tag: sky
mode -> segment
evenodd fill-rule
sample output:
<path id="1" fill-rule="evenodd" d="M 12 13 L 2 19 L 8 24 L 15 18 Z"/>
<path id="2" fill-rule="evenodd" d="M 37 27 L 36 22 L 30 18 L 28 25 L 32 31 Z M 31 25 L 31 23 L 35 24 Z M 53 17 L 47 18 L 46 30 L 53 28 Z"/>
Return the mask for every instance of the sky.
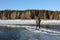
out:
<path id="1" fill-rule="evenodd" d="M 31 9 L 44 10 L 56 10 L 60 11 L 60 0 L 0 0 L 0 10 L 10 9 L 13 10 L 24 10 Z"/>

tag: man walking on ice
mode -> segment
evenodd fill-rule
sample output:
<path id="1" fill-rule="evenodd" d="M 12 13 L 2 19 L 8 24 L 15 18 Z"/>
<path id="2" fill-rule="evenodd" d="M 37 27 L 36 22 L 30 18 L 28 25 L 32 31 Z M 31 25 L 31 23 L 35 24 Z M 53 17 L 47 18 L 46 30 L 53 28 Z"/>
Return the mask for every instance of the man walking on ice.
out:
<path id="1" fill-rule="evenodd" d="M 36 30 L 39 26 L 40 29 L 40 23 L 41 21 L 39 17 L 37 16 L 35 16 L 36 28 Z"/>

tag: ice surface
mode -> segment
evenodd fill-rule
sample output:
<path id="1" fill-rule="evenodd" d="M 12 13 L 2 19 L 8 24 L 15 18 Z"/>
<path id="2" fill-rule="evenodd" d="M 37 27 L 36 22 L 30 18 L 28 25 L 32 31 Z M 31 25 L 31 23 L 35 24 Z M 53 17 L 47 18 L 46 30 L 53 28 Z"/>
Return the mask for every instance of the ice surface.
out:
<path id="1" fill-rule="evenodd" d="M 35 25 L 34 27 L 30 26 L 29 26 L 27 27 L 26 28 L 26 32 L 25 30 L 23 31 L 22 31 L 21 35 L 22 33 L 21 37 L 22 35 L 21 39 L 25 39 L 24 38 L 26 39 L 27 36 L 28 40 L 60 40 L 60 31 L 53 30 L 44 28 L 39 28 L 41 29 L 36 30 Z"/>
<path id="2" fill-rule="evenodd" d="M 53 30 L 44 28 L 39 29 L 41 30 L 40 35 L 40 40 L 60 40 L 60 31 Z"/>
<path id="3" fill-rule="evenodd" d="M 38 29 L 37 31 L 35 26 L 23 26 L 13 25 L 14 24 L 35 24 L 35 20 L 0 20 L 0 26 L 4 26 L 11 27 L 15 28 L 16 27 L 20 28 L 18 34 L 19 32 L 20 38 L 20 40 L 60 40 L 60 31 L 53 30 L 44 28 L 42 28 Z M 41 20 L 41 24 L 46 25 L 60 25 L 60 20 Z M 1 35 L 3 33 L 4 34 L 1 30 L 0 33 Z M 22 28 L 22 29 L 21 30 L 21 28 Z M 25 28 L 25 29 L 24 30 L 24 28 Z M 12 24 L 12 25 L 11 25 L 11 24 Z"/>
<path id="4" fill-rule="evenodd" d="M 19 35 L 17 36 L 19 40 L 60 40 L 60 31 L 57 31 L 57 30 L 51 30 L 52 29 L 40 28 L 40 29 L 36 30 L 36 27 L 35 26 L 18 26 L 18 25 L 6 25 L 11 27 L 19 27 L 20 29 L 19 29 L 16 31 L 15 29 L 14 32 L 11 30 L 12 31 L 4 30 L 2 31 L 2 30 L 0 30 L 0 35 L 2 34 L 2 38 L 3 38 L 3 36 L 5 37 L 5 36 L 8 37 L 8 36 L 11 37 L 11 36 L 14 36 L 15 39 L 15 35 Z M 5 35 L 5 33 L 7 34 Z M 16 33 L 18 33 L 16 34 Z M 11 35 L 11 34 L 13 34 Z M 15 33 L 15 34 L 14 33 Z M 4 35 L 3 35 L 4 34 Z M 0 37 L 1 37 L 1 36 Z"/>

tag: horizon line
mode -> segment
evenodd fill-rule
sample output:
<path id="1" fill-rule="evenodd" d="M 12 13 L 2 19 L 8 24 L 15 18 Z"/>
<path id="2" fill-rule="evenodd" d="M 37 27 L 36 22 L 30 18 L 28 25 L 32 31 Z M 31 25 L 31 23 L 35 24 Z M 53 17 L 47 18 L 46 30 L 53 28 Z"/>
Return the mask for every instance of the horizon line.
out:
<path id="1" fill-rule="evenodd" d="M 7 10 L 23 10 L 21 11 L 30 10 L 42 10 L 53 11 L 60 11 L 60 10 L 55 10 L 43 9 L 0 9 L 0 11 Z"/>

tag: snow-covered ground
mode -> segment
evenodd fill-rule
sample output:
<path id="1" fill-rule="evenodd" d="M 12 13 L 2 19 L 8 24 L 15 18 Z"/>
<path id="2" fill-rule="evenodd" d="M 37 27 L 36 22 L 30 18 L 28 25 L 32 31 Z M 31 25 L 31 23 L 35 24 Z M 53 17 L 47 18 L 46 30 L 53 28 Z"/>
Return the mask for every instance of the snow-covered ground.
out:
<path id="1" fill-rule="evenodd" d="M 35 24 L 35 21 L 33 20 L 0 20 L 0 24 Z"/>
<path id="2" fill-rule="evenodd" d="M 0 20 L 0 25 L 3 24 L 35 24 L 35 20 Z M 60 25 L 60 20 L 41 20 L 41 23 L 39 24 L 48 25 Z"/>

